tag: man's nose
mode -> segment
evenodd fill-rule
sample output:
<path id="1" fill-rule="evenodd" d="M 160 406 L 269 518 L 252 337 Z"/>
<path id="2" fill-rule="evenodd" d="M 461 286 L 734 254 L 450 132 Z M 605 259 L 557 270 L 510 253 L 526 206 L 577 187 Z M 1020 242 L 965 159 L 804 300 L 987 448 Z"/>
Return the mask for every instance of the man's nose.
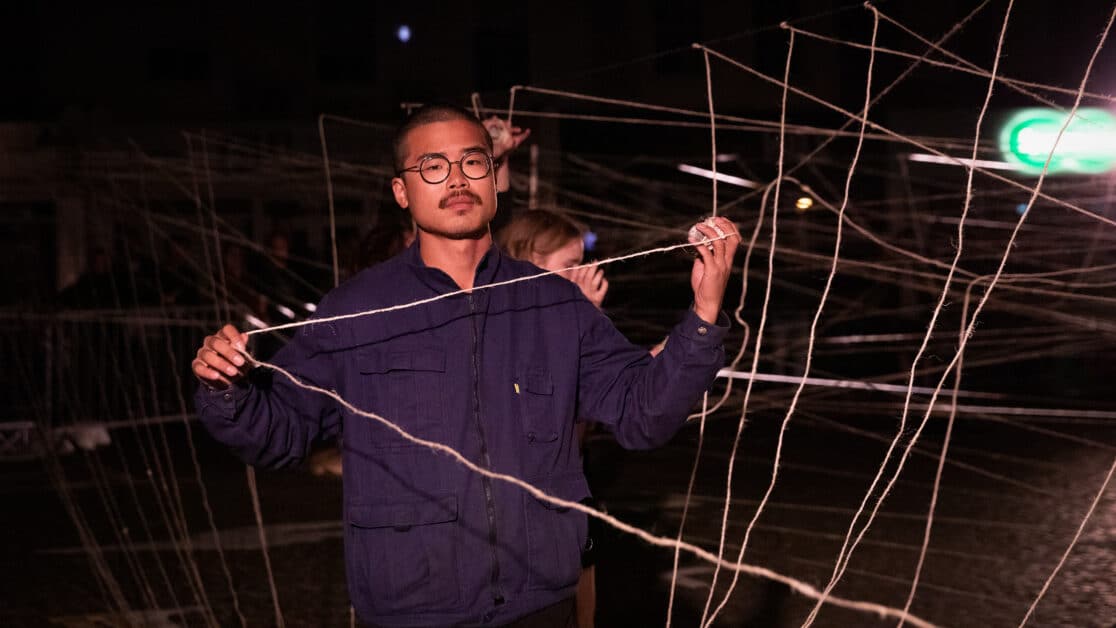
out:
<path id="1" fill-rule="evenodd" d="M 468 183 L 468 178 L 464 176 L 462 164 L 458 162 L 449 164 L 449 171 L 447 179 L 448 186 L 452 189 L 467 187 Z"/>

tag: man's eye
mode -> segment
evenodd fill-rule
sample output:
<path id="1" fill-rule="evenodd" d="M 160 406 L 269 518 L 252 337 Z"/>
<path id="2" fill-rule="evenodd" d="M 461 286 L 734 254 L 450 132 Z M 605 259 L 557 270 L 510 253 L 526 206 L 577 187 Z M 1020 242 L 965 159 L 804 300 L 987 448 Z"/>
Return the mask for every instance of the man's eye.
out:
<path id="1" fill-rule="evenodd" d="M 427 172 L 439 172 L 444 166 L 440 163 L 430 163 L 423 166 L 422 169 Z"/>
<path id="2" fill-rule="evenodd" d="M 479 166 L 484 163 L 484 159 L 478 155 L 474 157 L 470 157 L 466 158 L 465 164 L 468 166 Z"/>

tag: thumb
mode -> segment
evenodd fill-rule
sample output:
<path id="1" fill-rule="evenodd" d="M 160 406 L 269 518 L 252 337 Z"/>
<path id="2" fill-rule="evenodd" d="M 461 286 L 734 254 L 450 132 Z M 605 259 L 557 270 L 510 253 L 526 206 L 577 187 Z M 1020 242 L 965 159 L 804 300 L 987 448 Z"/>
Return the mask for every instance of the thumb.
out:
<path id="1" fill-rule="evenodd" d="M 705 262 L 700 258 L 694 259 L 694 264 L 691 273 L 691 280 L 692 286 L 695 291 L 696 292 L 700 286 L 704 277 L 705 271 Z"/>

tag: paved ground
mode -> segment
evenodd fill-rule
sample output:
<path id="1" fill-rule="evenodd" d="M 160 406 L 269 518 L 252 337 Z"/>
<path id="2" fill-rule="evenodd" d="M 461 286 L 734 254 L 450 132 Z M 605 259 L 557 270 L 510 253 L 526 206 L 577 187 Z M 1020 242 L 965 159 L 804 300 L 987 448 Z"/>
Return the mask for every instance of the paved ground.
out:
<path id="1" fill-rule="evenodd" d="M 940 497 L 931 547 L 911 612 L 947 626 L 1016 626 L 1068 543 L 1113 459 L 1116 428 L 1075 429 L 1073 435 L 1107 445 L 1078 444 L 1005 426 L 962 421 L 958 426 Z M 198 436 L 198 454 L 230 576 L 223 572 L 181 428 L 169 428 L 165 434 L 176 468 L 177 488 L 156 492 L 142 470 L 139 448 L 126 432 L 94 457 L 73 456 L 62 462 L 73 500 L 97 538 L 105 564 L 135 609 L 145 609 L 143 590 L 164 609 L 187 608 L 184 618 L 156 611 L 131 617 L 136 625 L 203 625 L 198 610 L 209 603 L 222 626 L 240 625 L 228 580 L 250 625 L 274 625 L 274 608 L 242 466 L 204 436 Z M 861 435 L 805 414 L 789 432 L 779 483 L 750 540 L 746 560 L 821 587 L 826 582 L 849 520 L 880 462 L 892 423 L 840 420 L 865 432 Z M 5 531 L 0 579 L 0 626 L 115 625 L 101 614 L 108 609 L 76 530 L 41 463 L 2 466 L 0 523 Z M 343 626 L 349 623 L 341 554 L 340 481 L 294 470 L 257 474 L 280 607 L 288 626 Z M 593 444 L 590 458 L 594 488 L 612 514 L 661 536 L 677 534 L 698 432 L 689 428 L 669 446 L 656 452 L 622 452 L 604 440 Z M 936 459 L 916 453 L 851 563 L 837 593 L 845 597 L 902 607 L 915 568 Z M 1114 486 L 1101 502 L 1080 543 L 1044 599 L 1030 626 L 1112 626 L 1116 617 L 1116 493 Z M 599 626 L 664 626 L 673 554 L 617 532 L 603 534 L 599 567 Z M 717 550 L 727 464 L 736 418 L 727 416 L 711 421 L 686 524 L 686 540 Z M 745 528 L 770 477 L 778 416 L 752 416 L 738 460 L 725 554 L 735 557 Z M 798 626 L 809 612 L 811 601 L 769 581 L 743 576 L 716 626 Z M 682 556 L 672 626 L 698 626 L 714 571 L 708 564 Z M 184 505 L 194 560 L 205 592 L 192 590 L 181 566 L 191 562 L 166 540 L 169 522 L 160 516 L 156 498 L 178 492 Z M 816 626 L 890 626 L 896 623 L 826 606 Z M 939 425 L 925 436 L 927 453 L 942 436 Z M 732 575 L 719 575 L 715 606 Z M 124 526 L 111 526 L 106 503 Z M 159 432 L 150 443 L 163 451 Z"/>

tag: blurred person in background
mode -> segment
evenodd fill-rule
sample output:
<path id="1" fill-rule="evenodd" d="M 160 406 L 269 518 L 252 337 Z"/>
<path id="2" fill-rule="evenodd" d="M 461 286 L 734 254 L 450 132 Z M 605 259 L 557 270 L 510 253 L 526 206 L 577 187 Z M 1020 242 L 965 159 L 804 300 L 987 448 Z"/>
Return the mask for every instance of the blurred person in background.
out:
<path id="1" fill-rule="evenodd" d="M 526 210 L 516 214 L 497 236 L 497 243 L 511 256 L 531 263 L 544 270 L 555 271 L 581 265 L 584 257 L 586 228 L 573 220 L 555 212 L 544 210 Z M 609 286 L 602 270 L 594 265 L 559 274 L 576 284 L 594 305 L 601 307 Z"/>

